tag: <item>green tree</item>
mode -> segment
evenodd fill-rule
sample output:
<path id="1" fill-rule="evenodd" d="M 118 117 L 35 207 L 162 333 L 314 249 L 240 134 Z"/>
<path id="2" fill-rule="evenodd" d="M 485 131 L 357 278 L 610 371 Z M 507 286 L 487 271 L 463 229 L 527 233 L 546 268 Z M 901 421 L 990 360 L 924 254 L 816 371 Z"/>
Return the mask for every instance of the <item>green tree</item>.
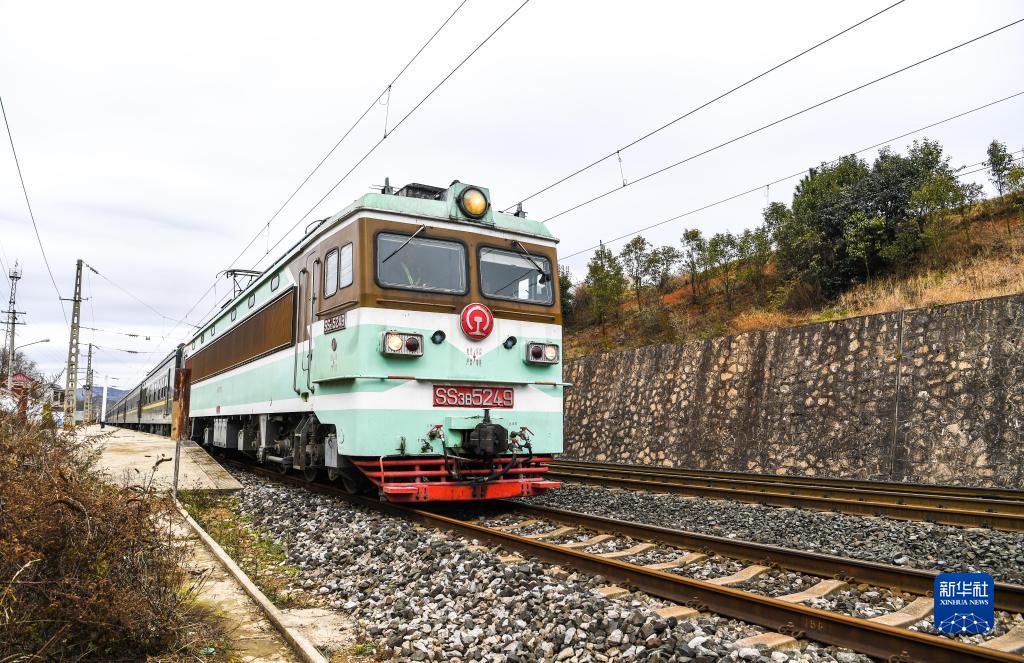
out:
<path id="1" fill-rule="evenodd" d="M 871 264 L 877 260 L 879 249 L 885 235 L 885 221 L 881 216 L 869 217 L 863 212 L 856 212 L 848 220 L 844 236 L 847 253 L 853 258 L 862 261 L 867 280 L 871 279 Z"/>
<path id="2" fill-rule="evenodd" d="M 733 306 L 733 293 L 738 267 L 738 238 L 729 232 L 715 234 L 707 242 L 707 260 L 713 267 L 717 275 L 721 278 L 726 297 L 727 304 L 730 310 Z"/>
<path id="3" fill-rule="evenodd" d="M 742 277 L 757 293 L 763 302 L 766 293 L 765 282 L 765 270 L 773 255 L 771 234 L 767 226 L 761 226 L 755 229 L 745 229 L 738 238 L 737 245 L 737 252 L 743 271 Z"/>
<path id="4" fill-rule="evenodd" d="M 990 172 L 990 179 L 996 188 L 999 195 L 1002 196 L 1006 190 L 1009 176 L 1014 166 L 1013 160 L 1004 143 L 994 139 L 990 144 L 987 150 L 987 165 Z"/>
<path id="5" fill-rule="evenodd" d="M 682 238 L 683 249 L 681 258 L 689 278 L 693 302 L 697 303 L 699 299 L 698 282 L 706 267 L 707 242 L 699 230 L 695 229 L 684 230 Z"/>
<path id="6" fill-rule="evenodd" d="M 681 252 L 673 246 L 663 246 L 656 249 L 651 252 L 652 271 L 652 279 L 659 292 L 665 292 L 667 288 L 675 267 L 682 258 Z"/>
<path id="7" fill-rule="evenodd" d="M 629 280 L 635 296 L 638 310 L 642 310 L 642 297 L 643 291 L 649 281 L 653 271 L 653 264 L 651 258 L 651 245 L 643 236 L 637 235 L 628 242 L 619 256 L 625 273 Z"/>
<path id="8" fill-rule="evenodd" d="M 1015 209 L 1019 211 L 1021 220 L 1024 221 L 1024 159 L 1022 159 L 1022 165 L 1014 167 L 1008 175 L 1007 180 L 1008 191 L 1016 196 L 1014 205 Z M 1006 221 L 1007 233 L 1010 234 L 1012 229 L 1011 226 L 1012 222 L 1011 215 L 1006 215 Z"/>
<path id="9" fill-rule="evenodd" d="M 856 211 L 862 202 L 857 195 L 871 171 L 863 160 L 851 155 L 811 170 L 796 186 L 791 209 L 788 213 L 778 207 L 769 208 L 775 222 L 775 238 L 780 272 L 786 280 L 804 283 L 808 304 L 815 299 L 834 297 L 856 280 L 860 270 L 859 262 L 853 261 L 844 253 L 844 238 L 847 219 Z"/>
<path id="10" fill-rule="evenodd" d="M 568 322 L 573 311 L 574 296 L 572 276 L 570 271 L 565 265 L 558 265 L 558 282 L 561 312 L 564 320 Z"/>
<path id="11" fill-rule="evenodd" d="M 762 215 L 766 230 L 773 239 L 778 229 L 790 221 L 792 217 L 792 212 L 785 204 L 777 202 L 772 202 L 763 210 Z"/>
<path id="12" fill-rule="evenodd" d="M 608 318 L 617 313 L 621 306 L 624 296 L 627 283 L 622 267 L 615 255 L 601 243 L 588 264 L 588 272 L 585 283 L 590 294 L 590 307 L 592 315 L 595 321 L 600 323 L 603 331 Z"/>

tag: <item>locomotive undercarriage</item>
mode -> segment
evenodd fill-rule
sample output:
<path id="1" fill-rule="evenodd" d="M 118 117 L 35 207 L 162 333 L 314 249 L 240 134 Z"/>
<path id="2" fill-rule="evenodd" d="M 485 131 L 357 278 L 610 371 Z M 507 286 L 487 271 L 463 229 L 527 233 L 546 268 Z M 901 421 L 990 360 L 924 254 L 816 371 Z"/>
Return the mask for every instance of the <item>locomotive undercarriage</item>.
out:
<path id="1" fill-rule="evenodd" d="M 348 493 L 356 494 L 377 491 L 383 499 L 391 501 L 420 501 L 486 499 L 535 495 L 561 484 L 543 477 L 551 457 L 534 455 L 529 438 L 531 433 L 527 427 L 511 432 L 491 419 L 487 410 L 475 427 L 457 432 L 459 438 L 450 443 L 439 424 L 431 427 L 420 441 L 420 454 L 408 454 L 404 439 L 394 455 L 371 457 L 351 457 L 338 454 L 337 434 L 333 425 L 322 424 L 313 413 L 221 417 L 192 420 L 192 439 L 213 450 L 230 450 L 284 473 L 295 469 L 310 483 L 322 475 L 333 481 L 340 481 Z"/>

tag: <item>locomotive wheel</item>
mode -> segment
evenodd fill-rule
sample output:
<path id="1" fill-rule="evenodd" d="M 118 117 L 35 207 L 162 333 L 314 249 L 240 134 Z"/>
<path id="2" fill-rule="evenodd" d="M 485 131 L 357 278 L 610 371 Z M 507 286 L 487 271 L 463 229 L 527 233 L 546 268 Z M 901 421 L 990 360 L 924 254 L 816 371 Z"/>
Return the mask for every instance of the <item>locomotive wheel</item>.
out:
<path id="1" fill-rule="evenodd" d="M 277 466 L 277 471 L 283 475 L 288 473 L 290 466 L 284 463 L 278 463 Z"/>
<path id="2" fill-rule="evenodd" d="M 316 480 L 319 473 L 319 468 L 310 468 L 308 467 L 302 470 L 304 480 L 308 483 L 312 483 Z"/>
<path id="3" fill-rule="evenodd" d="M 337 470 L 342 483 L 342 486 L 346 492 L 352 495 L 356 495 L 364 492 L 366 480 L 358 470 L 352 469 L 347 470 Z"/>
<path id="4" fill-rule="evenodd" d="M 333 482 L 338 480 L 340 473 L 338 469 L 334 468 L 328 468 L 327 473 L 327 479 Z"/>

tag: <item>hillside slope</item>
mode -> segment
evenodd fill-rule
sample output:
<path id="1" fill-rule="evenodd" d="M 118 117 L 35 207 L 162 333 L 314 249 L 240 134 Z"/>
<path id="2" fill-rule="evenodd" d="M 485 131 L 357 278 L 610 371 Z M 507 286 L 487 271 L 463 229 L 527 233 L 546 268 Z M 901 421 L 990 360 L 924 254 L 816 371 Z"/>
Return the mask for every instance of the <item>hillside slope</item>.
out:
<path id="1" fill-rule="evenodd" d="M 735 285 L 730 307 L 721 286 L 714 277 L 704 283 L 709 293 L 695 303 L 687 277 L 675 276 L 663 293 L 649 293 L 641 311 L 629 296 L 616 317 L 604 325 L 568 322 L 564 333 L 565 357 L 573 358 L 601 351 L 628 349 L 657 343 L 680 342 L 760 329 L 840 319 L 867 314 L 1024 292 L 1024 225 L 1021 214 L 1011 202 L 997 200 L 984 202 L 955 222 L 956 231 L 944 242 L 923 252 L 910 268 L 874 279 L 850 289 L 833 301 L 818 307 L 792 309 L 790 290 L 769 264 L 764 281 L 756 290 L 748 285 Z M 586 317 L 581 311 L 575 318 Z"/>

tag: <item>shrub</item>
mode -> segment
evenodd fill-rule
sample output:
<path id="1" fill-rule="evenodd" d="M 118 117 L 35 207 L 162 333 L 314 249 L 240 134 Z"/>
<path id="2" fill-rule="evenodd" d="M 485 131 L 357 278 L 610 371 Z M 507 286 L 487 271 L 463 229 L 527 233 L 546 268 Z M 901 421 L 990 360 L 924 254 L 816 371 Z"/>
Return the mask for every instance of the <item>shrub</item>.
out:
<path id="1" fill-rule="evenodd" d="M 209 625 L 208 612 L 194 601 L 200 584 L 185 567 L 190 558 L 188 548 L 172 542 L 170 527 L 173 505 L 148 484 L 118 486 L 102 481 L 96 467 L 97 449 L 84 436 L 37 426 L 0 411 L 0 653 L 0 660 L 136 660 L 156 656 L 196 654 L 217 635 Z"/>

